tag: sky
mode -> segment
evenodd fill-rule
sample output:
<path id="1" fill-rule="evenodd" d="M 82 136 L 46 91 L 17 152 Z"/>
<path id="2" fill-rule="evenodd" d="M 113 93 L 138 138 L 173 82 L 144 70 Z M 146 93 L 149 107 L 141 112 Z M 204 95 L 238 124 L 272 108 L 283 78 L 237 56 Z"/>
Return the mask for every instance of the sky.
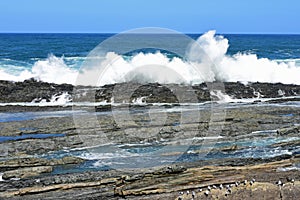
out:
<path id="1" fill-rule="evenodd" d="M 300 34 L 300 27 L 299 23 L 300 15 L 300 0 L 294 0 L 73 0 L 72 0 L 0 0 L 0 32 L 16 32 L 21 33 L 25 32 L 34 33 L 71 33 L 75 32 L 80 33 L 116 33 L 136 28 L 149 27 L 158 27 L 167 28 L 186 33 L 202 33 L 213 29 L 220 33 L 275 33 Z"/>

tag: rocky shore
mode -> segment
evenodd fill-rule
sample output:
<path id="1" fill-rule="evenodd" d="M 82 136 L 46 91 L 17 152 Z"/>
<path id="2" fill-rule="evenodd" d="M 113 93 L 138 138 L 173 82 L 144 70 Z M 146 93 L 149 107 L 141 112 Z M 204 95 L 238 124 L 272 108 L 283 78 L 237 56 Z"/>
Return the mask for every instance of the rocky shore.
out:
<path id="1" fill-rule="evenodd" d="M 172 90 L 187 91 L 193 92 L 199 103 L 200 102 L 211 101 L 212 97 L 211 90 L 220 90 L 225 94 L 235 99 L 256 98 L 275 98 L 295 96 L 300 95 L 300 88 L 298 85 L 275 83 L 253 83 L 243 84 L 238 82 L 212 83 L 204 83 L 192 86 L 171 84 L 162 85 L 158 83 L 139 84 L 137 83 L 122 83 L 107 85 L 99 87 L 75 86 L 67 84 L 60 84 L 62 85 L 37 81 L 33 79 L 30 79 L 23 82 L 13 82 L 0 80 L 0 102 L 3 103 L 30 102 L 39 102 L 43 101 L 48 102 L 53 101 L 64 93 L 74 96 L 84 94 L 86 97 L 75 98 L 75 100 L 93 100 L 97 102 L 111 102 L 113 94 L 122 93 L 122 91 L 118 92 L 118 90 L 124 89 L 128 91 L 133 91 L 129 99 L 133 100 L 143 97 L 145 102 L 150 103 L 175 103 L 179 101 L 178 99 Z M 118 100 L 121 102 L 127 98 L 121 95 Z M 183 97 L 182 102 L 186 101 L 190 103 L 191 99 L 184 99 Z M 94 96 L 89 96 L 89 94 Z"/>
<path id="2" fill-rule="evenodd" d="M 267 162 L 241 166 L 216 166 L 212 161 L 211 165 L 204 165 L 200 163 L 194 163 L 198 167 L 185 167 L 184 164 L 150 169 L 143 169 L 124 172 L 113 171 L 97 172 L 86 172 L 78 174 L 70 174 L 55 176 L 38 177 L 33 179 L 24 179 L 16 181 L 0 182 L 1 190 L 0 197 L 10 199 L 116 199 L 242 199 L 298 199 L 300 192 L 300 176 L 299 171 L 290 171 L 282 172 L 278 171 L 279 168 L 291 166 L 294 162 L 299 162 L 299 157 L 292 157 L 289 159 L 284 159 L 279 161 Z"/>
<path id="3" fill-rule="evenodd" d="M 147 104 L 135 104 L 129 105 L 131 119 L 120 124 L 112 114 L 110 105 L 100 106 L 91 109 L 98 115 L 85 115 L 89 108 L 82 113 L 76 113 L 83 107 L 57 105 L 53 106 L 28 106 L 6 105 L 0 106 L 3 120 L 0 124 L 0 199 L 152 199 L 295 199 L 300 196 L 300 136 L 300 107 L 293 104 L 298 102 L 299 86 L 263 83 L 250 83 L 246 85 L 239 83 L 224 83 L 226 94 L 233 99 L 254 98 L 260 97 L 271 98 L 267 101 L 255 100 L 248 103 L 204 104 L 199 111 L 200 116 L 195 117 L 193 110 L 185 107 L 184 113 L 173 108 L 181 108 L 177 98 L 170 89 L 175 85 L 162 86 L 155 83 L 138 86 L 130 83 L 128 87 L 139 88 L 130 96 L 131 102 L 142 97 Z M 161 158 L 179 155 L 179 160 L 161 166 L 119 169 L 103 169 L 87 168 L 92 161 L 82 157 L 80 153 L 90 146 L 109 144 L 118 145 L 135 144 L 126 148 L 134 151 L 140 144 L 170 146 L 173 150 L 160 154 Z M 99 88 L 83 87 L 76 91 L 72 85 L 57 85 L 29 80 L 24 82 L 16 83 L 0 81 L 0 102 L 5 103 L 49 101 L 56 95 L 67 93 L 72 97 L 78 92 L 90 91 L 97 102 L 111 102 L 114 88 L 121 86 L 109 85 Z M 150 124 L 149 109 L 157 103 L 174 103 L 172 104 L 155 106 L 155 109 L 166 111 L 165 115 L 166 119 L 163 124 Z M 193 91 L 197 96 L 198 102 L 205 102 L 213 100 L 206 84 L 192 86 Z M 212 105 L 223 105 L 219 117 L 213 116 Z M 184 152 L 179 151 L 175 146 L 188 144 L 192 147 Z M 205 158 L 195 159 L 196 155 L 208 154 Z M 205 145 L 212 145 L 212 148 L 199 147 L 205 140 Z M 184 90 L 191 87 L 182 85 L 178 87 Z M 189 138 L 193 138 L 192 143 L 187 142 Z M 123 110 L 122 106 L 113 108 Z M 25 118 L 36 114 L 36 117 Z M 18 118 L 18 114 L 25 115 Z M 97 126 L 93 122 L 96 118 Z M 216 138 L 206 141 L 210 137 Z M 180 119 L 183 114 L 184 120 Z"/>

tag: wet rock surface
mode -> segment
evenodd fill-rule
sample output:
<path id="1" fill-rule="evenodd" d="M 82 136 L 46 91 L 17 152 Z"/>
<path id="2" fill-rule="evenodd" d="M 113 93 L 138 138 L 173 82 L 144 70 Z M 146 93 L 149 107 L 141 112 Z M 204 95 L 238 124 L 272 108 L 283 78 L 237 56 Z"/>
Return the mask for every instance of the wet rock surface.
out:
<path id="1" fill-rule="evenodd" d="M 195 117 L 191 111 L 187 109 L 184 122 L 181 118 L 182 112 L 175 110 L 180 107 L 177 97 L 172 94 L 172 85 L 164 86 L 157 84 L 136 85 L 132 84 L 127 87 L 139 88 L 132 95 L 130 101 L 142 97 L 147 103 L 160 102 L 175 102 L 175 104 L 154 107 L 158 109 L 176 109 L 166 113 L 166 120 L 161 124 L 150 123 L 149 111 L 153 105 L 129 105 L 130 119 L 125 118 L 123 123 L 119 123 L 112 114 L 110 105 L 96 108 L 92 108 L 93 115 L 76 115 L 71 115 L 42 117 L 33 119 L 26 119 L 15 121 L 0 122 L 1 136 L 12 137 L 30 134 L 64 134 L 64 137 L 35 138 L 16 140 L 0 141 L 0 199 L 152 199 L 288 199 L 298 199 L 300 195 L 299 148 L 300 140 L 299 133 L 300 107 L 279 103 L 293 101 L 289 99 L 279 102 L 255 102 L 245 105 L 239 105 L 225 104 L 224 109 L 225 117 L 217 118 L 212 115 L 211 105 L 221 105 L 212 103 L 200 110 L 200 117 Z M 201 159 L 193 161 L 184 160 L 173 164 L 148 168 L 72 172 L 58 174 L 52 173 L 58 166 L 69 169 L 80 164 L 85 164 L 86 160 L 77 157 L 67 156 L 60 158 L 41 158 L 40 155 L 46 155 L 56 151 L 68 152 L 72 150 L 111 143 L 116 145 L 131 144 L 157 144 L 173 146 L 190 144 L 186 139 L 193 138 L 193 145 L 201 144 L 205 137 L 217 137 L 216 141 L 207 140 L 206 145 L 216 142 L 223 142 L 228 144 L 220 146 L 216 145 L 211 149 L 188 149 L 184 154 L 193 155 L 210 153 L 214 155 L 237 154 L 246 150 L 254 151 L 260 148 L 257 143 L 264 141 L 265 154 L 272 150 L 273 154 L 268 157 L 227 157 L 215 159 Z M 34 98 L 50 99 L 54 95 L 64 91 L 72 94 L 74 87 L 69 85 L 63 85 L 45 84 L 31 80 L 21 83 L 1 82 L 2 92 L 0 96 L 2 102 L 31 102 Z M 296 96 L 300 93 L 299 86 L 292 85 L 253 83 L 246 85 L 238 83 L 225 83 L 226 94 L 238 98 L 252 98 L 261 95 L 268 97 Z M 1 106 L 0 111 L 8 113 L 14 112 L 59 111 L 79 110 L 83 108 L 54 106 L 49 107 L 27 106 Z M 98 101 L 105 101 L 110 102 L 113 91 L 116 85 L 107 85 L 92 92 Z M 193 86 L 192 90 L 196 94 L 199 101 L 210 101 L 211 97 L 206 84 Z M 175 150 L 159 156 L 176 156 L 184 153 Z M 287 153 L 275 154 L 281 150 Z M 184 91 L 188 86 L 180 86 Z M 40 89 L 40 93 L 31 92 Z M 121 110 L 123 106 L 113 108 Z M 100 125 L 95 127 L 95 120 Z M 87 89 L 82 88 L 79 93 Z M 125 97 L 120 96 L 120 101 Z M 278 107 L 272 104 L 277 103 Z"/>
<path id="2" fill-rule="evenodd" d="M 1 161 L 0 162 L 0 170 L 3 174 L 2 178 L 4 179 L 21 178 L 25 178 L 38 176 L 42 174 L 43 173 L 49 173 L 53 171 L 53 167 L 56 166 L 70 165 L 79 164 L 84 162 L 84 159 L 73 157 L 67 156 L 60 159 L 47 159 L 31 157 L 28 157 L 28 155 L 23 155 L 23 157 L 16 158 L 12 159 L 8 159 Z"/>
<path id="3" fill-rule="evenodd" d="M 185 85 L 168 84 L 164 85 L 156 83 L 141 84 L 133 83 L 122 83 L 107 85 L 99 87 L 92 87 L 74 86 L 67 84 L 61 84 L 61 85 L 50 83 L 40 82 L 33 79 L 30 79 L 23 82 L 18 82 L 0 81 L 0 102 L 4 103 L 15 102 L 38 102 L 42 100 L 48 101 L 55 100 L 54 96 L 57 97 L 65 92 L 74 97 L 73 101 L 79 101 L 81 102 L 86 100 L 100 102 L 105 101 L 110 103 L 114 95 L 114 102 L 120 102 L 129 101 L 128 94 L 123 91 L 131 91 L 130 96 L 130 103 L 138 98 L 144 97 L 143 101 L 149 103 L 175 103 L 182 102 L 180 103 L 195 101 L 202 102 L 214 100 L 210 91 L 215 91 L 219 90 L 233 98 L 237 99 L 250 98 L 275 98 L 295 96 L 300 95 L 300 88 L 298 85 L 275 83 L 252 83 L 244 84 L 237 82 L 230 82 L 220 83 L 216 82 L 210 83 L 205 83 L 191 86 Z M 272 100 L 275 103 L 283 100 Z M 190 97 L 196 97 L 193 99 Z"/>
<path id="4" fill-rule="evenodd" d="M 9 102 L 31 102 L 35 99 L 40 99 L 40 100 L 44 99 L 48 101 L 50 101 L 51 97 L 56 94 L 61 94 L 64 92 L 72 92 L 73 88 L 73 85 L 63 84 L 60 85 L 56 84 L 43 82 L 39 82 L 33 79 L 28 79 L 30 80 L 26 80 L 23 82 L 13 82 L 0 80 L 0 102 L 8 103 Z"/>
<path id="5" fill-rule="evenodd" d="M 95 142 L 95 138 L 88 129 L 82 131 L 80 136 L 74 126 L 72 118 L 68 117 L 50 118 L 15 122 L 1 123 L 3 134 L 9 135 L 20 134 L 19 127 L 37 127 L 34 131 L 38 133 L 39 129 L 48 132 L 65 132 L 67 137 L 59 138 L 35 139 L 0 143 L 2 154 L 2 158 L 17 158 L 0 161 L 0 170 L 3 174 L 3 179 L 8 178 L 4 171 L 19 170 L 21 180 L 5 180 L 0 182 L 1 198 L 10 199 L 179 199 L 191 199 L 193 190 L 195 194 L 194 199 L 257 199 L 265 198 L 276 199 L 280 197 L 284 199 L 297 199 L 300 194 L 299 186 L 300 174 L 297 169 L 285 171 L 277 170 L 288 168 L 299 162 L 298 154 L 292 155 L 284 155 L 267 159 L 253 159 L 247 158 L 223 159 L 193 162 L 181 163 L 164 167 L 115 171 L 115 170 L 52 175 L 49 173 L 22 175 L 22 169 L 29 168 L 33 169 L 38 166 L 49 166 L 62 165 L 80 162 L 80 159 L 69 158 L 62 160 L 49 160 L 33 158 L 27 156 L 55 150 L 83 147 Z M 221 134 L 224 140 L 228 140 L 232 145 L 212 149 L 211 152 L 233 152 L 245 148 L 233 143 L 237 140 L 261 140 L 272 135 L 272 137 L 299 137 L 298 126 L 300 110 L 296 108 L 263 106 L 263 108 L 250 105 L 250 107 L 228 109 Z M 162 138 L 175 138 L 179 136 L 178 132 L 188 133 L 199 127 L 199 136 L 205 136 L 206 125 L 210 117 L 204 113 L 200 123 L 191 119 L 189 124 L 180 129 L 171 125 L 173 121 L 177 119 L 178 115 L 173 113 L 159 133 L 153 136 L 152 140 L 156 141 Z M 144 138 L 124 136 L 122 131 L 128 128 L 134 128 L 133 123 L 116 129 L 112 118 L 108 117 L 99 119 L 103 125 L 99 130 L 105 131 L 110 140 L 119 143 L 143 142 Z M 285 142 L 280 142 L 273 145 L 275 147 L 286 147 L 291 149 L 299 147 L 299 139 Z M 206 194 L 208 186 L 212 188 L 229 185 L 244 181 L 248 181 L 246 185 L 241 184 L 237 187 L 233 186 L 229 194 L 228 189 L 212 189 Z M 283 181 L 285 186 L 279 186 L 275 183 L 279 180 Z M 269 133 L 261 133 L 260 130 L 273 130 Z M 252 179 L 257 180 L 253 185 L 249 184 Z M 292 118 L 288 113 L 293 113 Z M 28 130 L 32 135 L 33 130 Z M 85 123 L 89 120 L 85 117 Z M 151 133 L 151 127 L 147 127 Z M 290 181 L 294 179 L 294 184 Z M 185 195 L 180 195 L 182 191 Z M 140 128 L 135 125 L 137 130 Z"/>
<path id="6" fill-rule="evenodd" d="M 226 109 L 226 117 L 220 122 L 214 122 L 209 116 L 210 110 L 206 110 L 201 111 L 201 119 L 191 117 L 186 123 L 179 126 L 174 126 L 173 123 L 181 123 L 180 119 L 181 113 L 169 113 L 166 121 L 158 127 L 154 125 L 148 125 L 143 122 L 149 117 L 147 115 L 131 115 L 135 121 L 130 120 L 122 125 L 116 123 L 113 117 L 109 115 L 101 117 L 97 119 L 99 126 L 93 127 L 94 123 L 89 124 L 89 116 L 80 117 L 80 122 L 74 123 L 73 117 L 46 118 L 24 121 L 0 123 L 2 136 L 18 136 L 24 134 L 37 134 L 41 133 L 45 134 L 62 133 L 66 135 L 63 137 L 56 137 L 41 139 L 25 139 L 17 141 L 8 141 L 0 143 L 0 157 L 11 156 L 21 154 L 39 154 L 62 149 L 68 149 L 99 145 L 100 144 L 110 143 L 121 144 L 147 142 L 154 142 L 165 141 L 166 144 L 178 144 L 182 143 L 182 139 L 197 137 L 214 136 L 221 136 L 225 140 L 231 141 L 249 139 L 253 140 L 261 138 L 276 137 L 299 137 L 298 126 L 300 115 L 300 109 L 285 107 L 272 107 L 267 106 L 253 106 L 242 108 L 234 108 Z M 230 146 L 224 147 L 223 151 L 240 149 L 234 143 Z M 209 132 L 209 126 L 219 128 L 220 130 L 217 135 Z M 293 116 L 286 116 L 287 113 L 293 113 Z M 145 124 L 147 128 L 141 129 Z M 295 143 L 297 141 L 291 141 L 290 144 Z M 128 133 L 134 133 L 132 136 Z M 264 130 L 267 132 L 259 132 Z M 82 126 L 79 125 L 82 121 Z M 145 133 L 148 133 L 146 138 Z M 203 141 L 199 140 L 200 144 Z"/>

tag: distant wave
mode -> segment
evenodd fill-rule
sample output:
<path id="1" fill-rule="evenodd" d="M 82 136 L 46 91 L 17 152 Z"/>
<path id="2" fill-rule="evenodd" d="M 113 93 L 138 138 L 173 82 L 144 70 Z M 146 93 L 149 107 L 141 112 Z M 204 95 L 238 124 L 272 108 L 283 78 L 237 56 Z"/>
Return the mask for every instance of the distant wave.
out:
<path id="1" fill-rule="evenodd" d="M 26 69 L 22 71 L 17 75 L 8 72 L 2 69 L 0 71 L 0 79 L 2 80 L 19 81 L 23 81 L 27 79 L 33 78 L 46 82 L 55 83 L 59 84 L 66 83 L 74 84 L 78 73 L 78 70 L 72 69 L 66 65 L 66 64 L 63 59 L 64 58 L 59 58 L 53 55 L 49 55 L 48 59 L 43 60 L 39 60 L 35 62 L 31 69 Z"/>
<path id="2" fill-rule="evenodd" d="M 249 53 L 238 53 L 231 56 L 227 54 L 229 43 L 227 39 L 222 36 L 217 36 L 214 31 L 209 31 L 198 38 L 197 42 L 214 65 L 208 68 L 204 60 L 200 61 L 194 60 L 188 62 L 177 57 L 171 58 L 167 57 L 167 55 L 160 52 L 152 53 L 140 53 L 136 54 L 129 59 L 113 52 L 106 53 L 105 62 L 114 61 L 105 73 L 105 74 L 98 84 L 101 85 L 129 81 L 145 82 L 176 83 L 182 82 L 193 84 L 216 80 L 228 82 L 234 82 L 238 81 L 243 82 L 266 82 L 275 83 L 280 82 L 286 84 L 296 84 L 300 85 L 300 59 L 272 60 L 265 58 L 258 58 L 257 54 Z M 62 83 L 76 84 L 76 80 L 80 69 L 74 66 L 78 62 L 83 62 L 83 57 L 60 58 L 50 54 L 46 60 L 37 59 L 31 68 L 20 67 L 21 71 L 17 74 L 13 73 L 9 69 L 2 66 L 0 69 L 0 80 L 23 81 L 30 78 L 34 78 L 42 81 L 61 84 Z M 139 65 L 160 65 L 173 70 L 176 73 L 181 75 L 184 79 L 180 80 L 166 73 L 169 71 L 157 70 L 140 70 Z M 199 69 L 201 73 L 195 73 L 195 66 Z M 92 71 L 84 70 L 81 73 L 92 73 Z M 201 55 L 189 55 L 192 57 L 201 57 Z M 192 51 L 192 53 L 197 53 L 197 51 Z"/>

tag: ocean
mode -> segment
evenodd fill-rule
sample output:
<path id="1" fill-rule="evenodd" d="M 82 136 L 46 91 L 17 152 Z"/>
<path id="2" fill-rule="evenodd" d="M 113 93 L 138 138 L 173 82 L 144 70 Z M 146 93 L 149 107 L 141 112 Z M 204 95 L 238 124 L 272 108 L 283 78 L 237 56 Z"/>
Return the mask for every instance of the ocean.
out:
<path id="1" fill-rule="evenodd" d="M 216 64 L 218 72 L 212 72 L 215 74 L 221 74 L 221 78 L 216 76 L 207 78 L 199 79 L 188 73 L 186 78 L 189 82 L 196 83 L 218 79 L 222 81 L 261 82 L 275 82 L 300 84 L 300 35 L 263 35 L 259 34 L 255 35 L 241 34 L 215 34 L 213 30 L 203 34 L 187 34 L 190 38 L 201 40 L 205 51 L 212 60 L 218 60 Z M 115 35 L 112 34 L 26 34 L 5 33 L 0 35 L 0 80 L 22 81 L 33 77 L 41 81 L 59 83 L 67 83 L 74 84 L 78 72 L 87 55 L 100 43 Z M 169 52 L 165 52 L 158 49 L 143 49 L 121 56 L 127 66 L 120 66 L 114 70 L 122 71 L 129 65 L 134 65 L 135 60 L 143 60 L 146 64 L 150 60 L 157 60 L 164 63 L 167 58 L 169 66 L 175 68 L 183 64 L 173 58 L 177 57 Z M 117 71 L 111 78 L 103 83 L 124 82 L 124 79 L 117 79 L 119 75 Z M 182 73 L 185 69 L 179 67 L 177 72 Z M 154 78 L 153 83 L 162 81 Z M 185 60 L 181 60 L 183 63 L 188 65 Z M 164 41 L 167 45 L 169 41 Z M 158 35 L 156 37 L 162 37 Z"/>

